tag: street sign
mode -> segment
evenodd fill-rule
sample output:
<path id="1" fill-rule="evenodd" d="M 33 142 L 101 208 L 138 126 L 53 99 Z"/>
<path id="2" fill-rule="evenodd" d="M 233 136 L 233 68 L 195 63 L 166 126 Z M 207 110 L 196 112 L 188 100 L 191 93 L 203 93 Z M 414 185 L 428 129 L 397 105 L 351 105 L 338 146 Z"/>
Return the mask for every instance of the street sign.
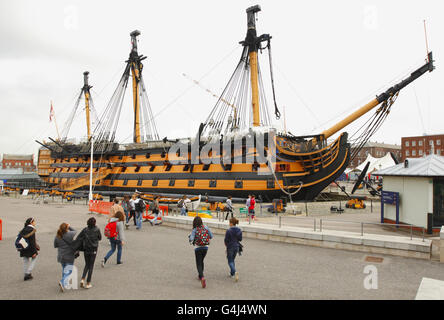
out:
<path id="1" fill-rule="evenodd" d="M 384 204 L 395 205 L 396 207 L 396 224 L 399 224 L 399 201 L 400 199 L 399 192 L 395 192 L 382 190 L 381 195 L 381 223 L 384 223 Z"/>

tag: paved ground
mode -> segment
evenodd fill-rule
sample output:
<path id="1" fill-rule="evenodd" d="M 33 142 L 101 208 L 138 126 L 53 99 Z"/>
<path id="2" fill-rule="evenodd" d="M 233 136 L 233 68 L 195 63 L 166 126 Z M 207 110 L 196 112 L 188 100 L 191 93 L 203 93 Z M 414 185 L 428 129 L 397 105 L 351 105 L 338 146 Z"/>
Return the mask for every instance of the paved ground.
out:
<path id="1" fill-rule="evenodd" d="M 136 231 L 134 227 L 126 232 L 128 242 L 123 251 L 123 265 L 115 266 L 115 254 L 103 270 L 97 260 L 93 278 L 93 288 L 88 290 L 81 289 L 60 293 L 57 285 L 61 272 L 61 267 L 56 261 L 56 251 L 53 247 L 53 241 L 58 225 L 62 222 L 69 222 L 73 227 L 81 229 L 89 217 L 86 206 L 79 204 L 35 204 L 31 200 L 0 197 L 0 217 L 3 221 L 3 239 L 0 243 L 0 299 L 157 299 L 162 300 L 177 299 L 181 300 L 212 299 L 359 299 L 414 299 L 423 278 L 444 280 L 444 266 L 438 262 L 377 255 L 385 260 L 381 263 L 365 262 L 366 254 L 361 253 L 249 239 L 244 239 L 245 254 L 236 260 L 241 281 L 234 283 L 228 277 L 228 268 L 224 254 L 223 235 L 215 235 L 205 262 L 205 273 L 208 283 L 206 289 L 202 289 L 197 281 L 193 249 L 186 240 L 189 231 L 159 226 L 153 227 L 145 222 L 141 231 Z M 30 216 L 36 217 L 37 225 L 37 238 L 42 250 L 34 272 L 34 280 L 23 282 L 22 262 L 15 249 L 13 242 L 25 219 Z M 378 273 L 378 289 L 367 290 L 364 285 L 365 278 L 364 267 L 374 265 Z M 106 241 L 101 241 L 98 260 L 103 257 L 109 247 Z M 95 215 L 102 231 L 106 221 L 105 216 Z M 84 263 L 81 256 L 75 263 L 81 273 Z"/>

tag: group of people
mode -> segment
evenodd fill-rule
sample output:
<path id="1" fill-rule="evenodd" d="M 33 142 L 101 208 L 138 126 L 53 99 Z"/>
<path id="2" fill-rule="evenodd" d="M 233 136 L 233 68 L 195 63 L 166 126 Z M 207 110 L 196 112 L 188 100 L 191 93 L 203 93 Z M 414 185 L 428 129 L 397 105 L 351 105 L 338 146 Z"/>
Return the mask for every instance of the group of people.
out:
<path id="1" fill-rule="evenodd" d="M 58 285 L 63 293 L 69 286 L 69 280 L 73 270 L 75 260 L 82 250 L 84 254 L 85 264 L 80 282 L 80 287 L 87 289 L 92 287 L 91 281 L 99 244 L 102 239 L 101 231 L 96 225 L 96 220 L 93 216 L 87 220 L 87 226 L 79 233 L 67 223 L 62 223 L 58 229 L 54 241 L 54 248 L 58 249 L 57 260 L 62 268 L 62 275 Z M 145 202 L 138 194 L 131 198 L 126 195 L 120 204 L 116 198 L 110 210 L 108 222 L 104 229 L 104 235 L 108 238 L 111 248 L 100 262 L 103 268 L 117 249 L 117 265 L 122 264 L 122 247 L 126 241 L 124 229 L 128 229 L 130 219 L 134 217 L 134 223 L 137 229 L 141 229 L 143 211 L 138 202 L 142 203 L 145 209 Z M 28 218 L 16 239 L 15 246 L 23 259 L 24 277 L 25 281 L 33 279 L 32 272 L 35 265 L 40 249 L 36 239 L 36 222 L 34 218 Z M 200 217 L 196 216 L 193 221 L 193 228 L 188 241 L 196 247 L 194 251 L 198 276 L 203 288 L 207 287 L 204 275 L 204 261 L 210 241 L 213 237 L 211 230 L 203 223 Z M 236 226 L 240 223 L 233 215 L 231 210 L 232 217 L 229 221 L 230 228 L 226 232 L 224 240 L 227 259 L 230 270 L 230 277 L 238 281 L 238 274 L 235 268 L 235 262 L 236 255 L 241 253 L 242 230 Z M 155 225 L 159 212 L 159 197 L 155 197 L 152 208 L 154 218 L 149 222 Z M 227 200 L 232 210 L 231 196 Z M 184 203 L 187 198 L 183 197 Z"/>
<path id="2" fill-rule="evenodd" d="M 193 228 L 191 233 L 189 236 L 189 243 L 197 247 L 194 249 L 195 255 L 196 266 L 198 274 L 198 280 L 201 281 L 202 288 L 206 288 L 206 280 L 204 276 L 204 260 L 207 254 L 210 241 L 213 237 L 213 234 L 208 226 L 204 225 L 200 216 L 196 216 L 193 221 Z M 236 271 L 235 262 L 236 255 L 241 252 L 242 248 L 241 242 L 242 240 L 242 230 L 236 225 L 239 223 L 238 219 L 232 217 L 229 221 L 230 228 L 226 231 L 224 241 L 226 248 L 226 254 L 228 263 L 230 270 L 230 277 L 234 279 L 237 282 L 239 278 L 238 272 Z"/>

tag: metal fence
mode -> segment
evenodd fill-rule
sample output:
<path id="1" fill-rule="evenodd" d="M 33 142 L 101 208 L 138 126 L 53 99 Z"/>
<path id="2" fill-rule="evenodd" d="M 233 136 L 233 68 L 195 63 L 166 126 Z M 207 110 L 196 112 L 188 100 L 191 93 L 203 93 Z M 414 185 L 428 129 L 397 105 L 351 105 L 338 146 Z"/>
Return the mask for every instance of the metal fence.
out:
<path id="1" fill-rule="evenodd" d="M 387 223 L 365 222 L 353 221 L 345 220 L 314 218 L 310 219 L 303 217 L 290 217 L 278 216 L 278 224 L 279 228 L 283 228 L 283 218 L 287 218 L 293 220 L 297 219 L 304 220 L 308 222 L 313 221 L 311 225 L 309 222 L 310 227 L 312 224 L 313 231 L 317 231 L 322 232 L 324 227 L 326 223 L 337 223 L 354 224 L 360 226 L 360 232 L 361 236 L 364 236 L 365 226 L 371 226 L 369 225 L 378 226 L 387 226 L 396 228 L 396 230 L 410 229 L 410 239 L 413 240 L 413 229 L 421 229 L 422 235 L 422 240 L 424 243 L 425 237 L 425 227 L 416 227 L 412 225 L 408 224 L 397 224 Z M 291 224 L 290 226 L 301 227 L 300 225 Z M 345 230 L 334 229 L 332 230 L 339 231 L 343 231 Z M 306 223 L 303 227 L 307 227 L 308 223 Z M 367 234 L 371 234 L 371 232 L 367 232 Z M 316 221 L 319 220 L 319 223 Z"/>

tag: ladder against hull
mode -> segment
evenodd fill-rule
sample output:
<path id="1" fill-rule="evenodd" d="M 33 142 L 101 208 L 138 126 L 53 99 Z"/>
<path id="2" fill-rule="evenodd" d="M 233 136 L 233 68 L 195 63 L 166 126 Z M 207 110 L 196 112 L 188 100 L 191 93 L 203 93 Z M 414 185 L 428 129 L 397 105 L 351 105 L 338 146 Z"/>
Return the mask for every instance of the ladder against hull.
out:
<path id="1" fill-rule="evenodd" d="M 65 182 L 64 183 L 60 182 L 57 187 L 62 190 L 75 190 L 85 186 L 89 186 L 90 182 L 90 174 L 88 173 L 86 174 L 81 176 L 81 177 L 70 179 L 69 181 Z M 96 172 L 93 173 L 93 178 L 92 176 L 93 183 L 95 186 L 97 181 L 101 182 L 106 176 L 110 174 L 111 170 L 110 169 L 105 167 L 106 168 L 101 168 Z"/>

